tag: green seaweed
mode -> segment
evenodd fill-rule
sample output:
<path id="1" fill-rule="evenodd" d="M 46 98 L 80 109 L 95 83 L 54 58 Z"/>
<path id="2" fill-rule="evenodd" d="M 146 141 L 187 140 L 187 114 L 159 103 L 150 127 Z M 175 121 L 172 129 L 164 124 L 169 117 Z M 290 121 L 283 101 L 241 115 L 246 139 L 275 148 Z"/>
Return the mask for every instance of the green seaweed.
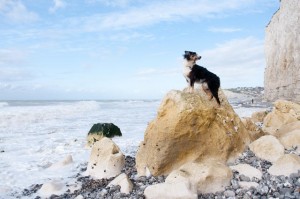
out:
<path id="1" fill-rule="evenodd" d="M 111 138 L 115 136 L 122 136 L 121 129 L 112 123 L 98 123 L 93 125 L 88 134 L 89 135 L 94 134 L 98 135 L 102 135 L 106 137 Z"/>

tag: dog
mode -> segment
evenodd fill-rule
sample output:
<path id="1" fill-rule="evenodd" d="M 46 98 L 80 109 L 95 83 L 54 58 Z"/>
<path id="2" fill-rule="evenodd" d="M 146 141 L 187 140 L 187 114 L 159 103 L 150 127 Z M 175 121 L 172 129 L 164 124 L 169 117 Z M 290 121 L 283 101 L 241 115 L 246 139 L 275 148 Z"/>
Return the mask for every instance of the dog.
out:
<path id="1" fill-rule="evenodd" d="M 196 52 L 189 51 L 185 51 L 184 55 L 183 56 L 185 60 L 184 69 L 183 73 L 187 81 L 192 92 L 194 91 L 194 84 L 197 83 L 201 83 L 202 87 L 206 94 L 210 96 L 211 100 L 214 97 L 219 105 L 220 105 L 220 101 L 219 99 L 218 92 L 220 85 L 220 78 L 215 74 L 209 71 L 205 68 L 196 64 L 196 61 L 201 59 L 201 56 L 198 56 Z"/>

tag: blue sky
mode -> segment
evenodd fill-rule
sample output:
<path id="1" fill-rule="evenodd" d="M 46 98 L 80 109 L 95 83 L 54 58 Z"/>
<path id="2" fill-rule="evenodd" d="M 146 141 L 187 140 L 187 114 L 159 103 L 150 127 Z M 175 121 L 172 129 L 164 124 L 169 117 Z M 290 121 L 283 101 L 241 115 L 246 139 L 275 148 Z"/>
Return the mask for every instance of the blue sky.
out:
<path id="1" fill-rule="evenodd" d="M 80 0 L 76 1 L 58 0 L 0 0 L 0 100 L 81 99 L 159 99 L 172 89 L 183 89 L 186 85 L 182 72 L 182 55 L 185 49 L 198 52 L 203 58 L 197 63 L 221 77 L 221 88 L 231 88 L 245 86 L 263 86 L 263 79 L 265 66 L 264 49 L 264 34 L 265 28 L 272 16 L 279 9 L 279 0 L 150 0 Z"/>

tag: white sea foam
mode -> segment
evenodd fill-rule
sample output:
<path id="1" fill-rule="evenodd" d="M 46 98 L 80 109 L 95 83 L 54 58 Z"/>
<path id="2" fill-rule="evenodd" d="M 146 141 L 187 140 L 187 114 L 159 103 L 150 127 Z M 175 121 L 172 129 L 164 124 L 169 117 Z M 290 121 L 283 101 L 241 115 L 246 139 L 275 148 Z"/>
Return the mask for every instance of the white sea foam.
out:
<path id="1" fill-rule="evenodd" d="M 6 102 L 0 102 L 0 108 L 5 107 L 10 105 Z"/>
<path id="2" fill-rule="evenodd" d="M 90 150 L 85 149 L 86 140 L 86 136 L 92 125 L 100 122 L 104 123 L 106 122 L 113 123 L 120 127 L 123 136 L 114 138 L 116 143 L 126 155 L 132 155 L 136 152 L 138 145 L 143 138 L 147 124 L 155 117 L 160 101 L 154 101 L 132 100 L 130 101 L 48 101 L 8 102 L 1 106 L 0 111 L 0 184 L 0 198 L 15 198 L 8 195 L 13 191 L 19 191 L 33 184 L 48 182 L 50 179 L 63 181 L 76 174 L 79 170 L 79 165 L 88 161 Z M 59 170 L 47 169 L 51 164 L 62 161 L 68 155 L 72 155 L 73 159 L 73 163 Z M 235 109 L 240 116 L 250 116 L 252 112 L 258 110 L 255 108 L 245 108 L 237 105 Z"/>
<path id="3" fill-rule="evenodd" d="M 35 102 L 9 102 L 10 104 L 0 109 L 0 151 L 5 151 L 0 153 L 0 197 L 9 198 L 8 194 L 11 190 L 18 191 L 28 187 L 33 184 L 44 183 L 52 179 L 66 179 L 79 171 L 79 165 L 88 161 L 90 151 L 85 148 L 87 133 L 94 123 L 105 122 L 110 122 L 119 126 L 123 134 L 121 138 L 114 138 L 115 142 L 119 145 L 122 151 L 127 155 L 133 154 L 136 150 L 140 141 L 143 139 L 143 135 L 148 122 L 154 118 L 159 101 L 73 101 L 51 102 L 47 101 Z M 52 164 L 59 162 L 64 159 L 68 155 L 72 155 L 74 162 L 65 169 L 55 171 L 46 169 Z"/>

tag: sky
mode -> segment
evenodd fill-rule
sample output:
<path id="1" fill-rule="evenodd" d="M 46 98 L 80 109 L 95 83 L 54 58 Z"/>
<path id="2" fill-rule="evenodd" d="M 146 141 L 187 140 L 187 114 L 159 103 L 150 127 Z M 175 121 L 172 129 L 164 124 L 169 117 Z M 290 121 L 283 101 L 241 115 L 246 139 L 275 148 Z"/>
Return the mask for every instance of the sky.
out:
<path id="1" fill-rule="evenodd" d="M 264 46 L 265 28 L 280 5 L 279 0 L 75 0 L 0 0 L 0 100 L 92 100 L 125 99 L 159 99 L 172 89 L 181 90 L 188 85 L 182 73 L 183 65 L 183 54 L 185 50 L 195 51 L 203 57 L 197 63 L 220 77 L 222 88 L 248 87 L 263 86 L 265 65 Z"/>

